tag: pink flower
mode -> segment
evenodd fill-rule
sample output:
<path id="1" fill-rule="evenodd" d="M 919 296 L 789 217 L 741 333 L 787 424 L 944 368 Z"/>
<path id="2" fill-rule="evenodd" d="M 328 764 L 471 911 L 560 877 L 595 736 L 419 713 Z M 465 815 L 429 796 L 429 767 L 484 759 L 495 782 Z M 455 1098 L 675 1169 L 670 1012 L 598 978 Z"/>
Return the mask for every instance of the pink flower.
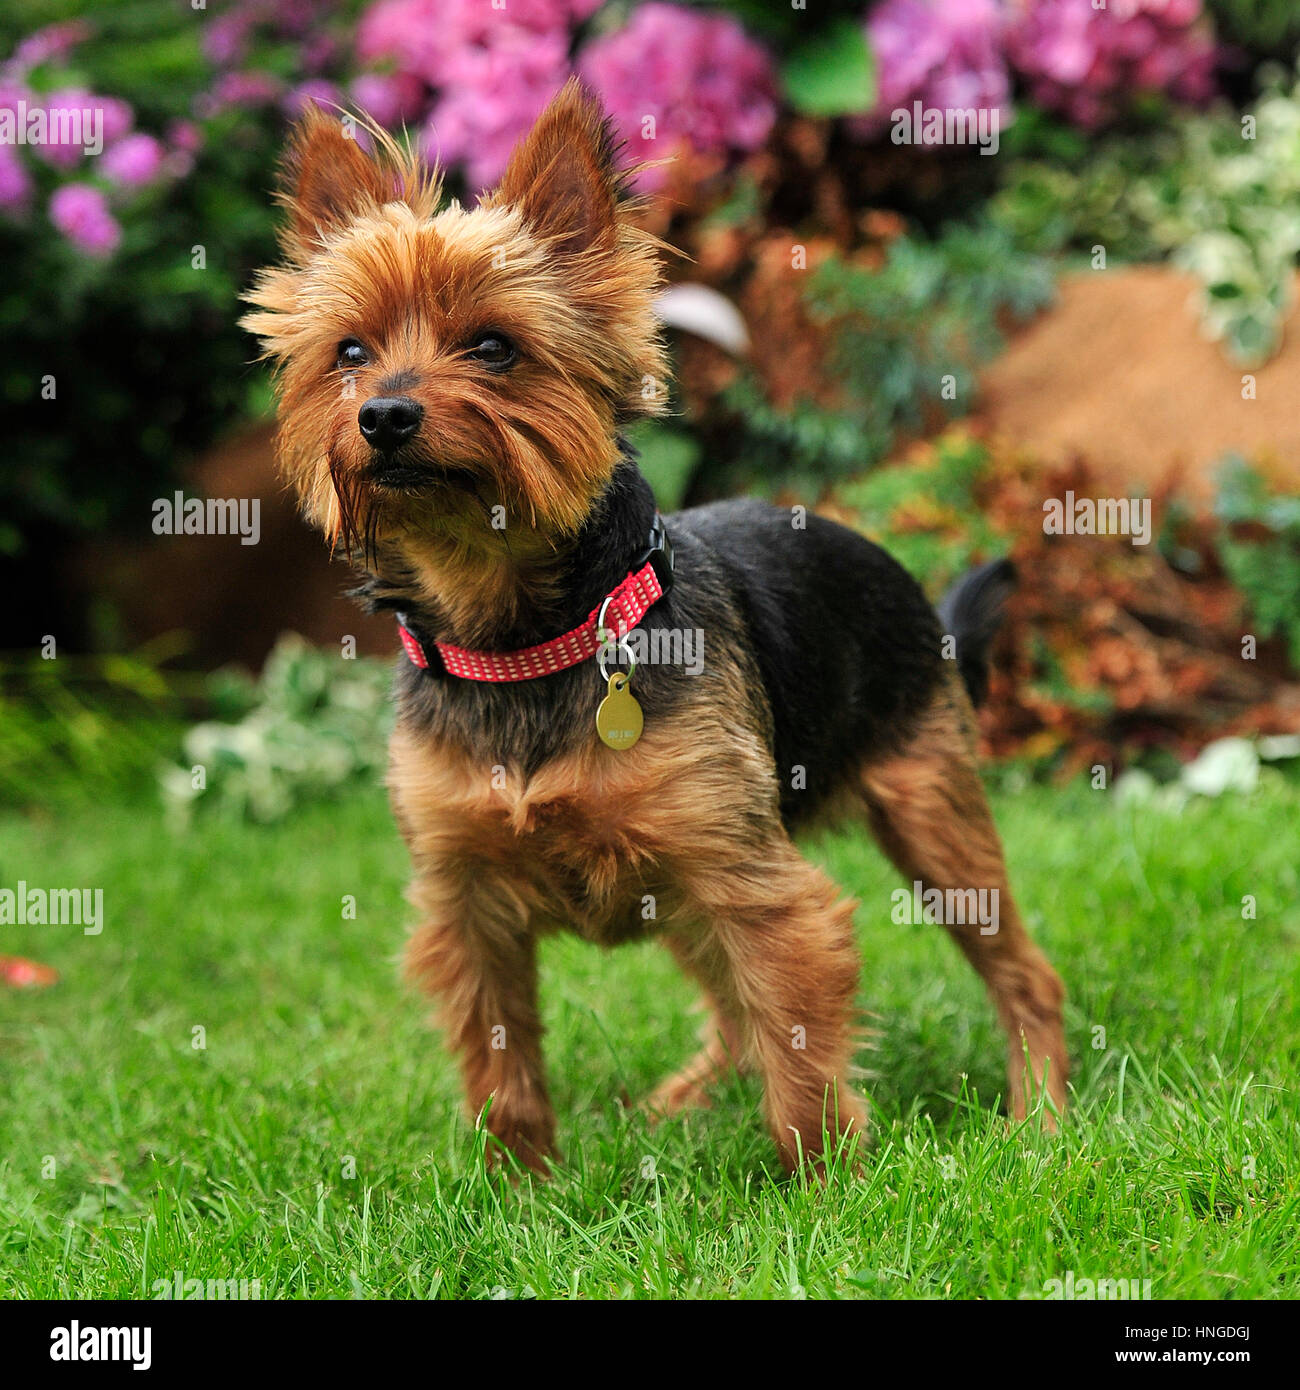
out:
<path id="1" fill-rule="evenodd" d="M 30 201 L 32 190 L 31 177 L 14 147 L 7 144 L 0 144 L 0 210 L 23 211 Z"/>
<path id="2" fill-rule="evenodd" d="M 1203 17 L 1202 0 L 1112 0 L 1106 9 L 1094 10 L 1090 0 L 1038 0 L 1022 12 L 1009 29 L 1008 50 L 1011 62 L 1027 81 L 1035 100 L 1086 127 L 1097 127 L 1121 113 L 1135 91 L 1162 92 L 1176 99 L 1200 105 L 1214 94 L 1215 45 Z"/>
<path id="3" fill-rule="evenodd" d="M 498 180 L 517 141 L 524 134 L 568 75 L 567 42 L 559 35 L 531 35 L 519 29 L 502 29 L 489 46 L 464 48 L 455 55 L 457 80 L 449 86 L 433 111 L 425 131 L 425 147 L 440 163 L 463 164 L 468 183 L 478 190 Z"/>
<path id="4" fill-rule="evenodd" d="M 106 256 L 116 249 L 121 237 L 121 228 L 109 211 L 104 195 L 91 185 L 69 182 L 56 190 L 49 201 L 49 216 L 56 228 L 81 250 L 98 257 Z"/>
<path id="5" fill-rule="evenodd" d="M 101 171 L 114 184 L 128 188 L 145 186 L 157 179 L 163 167 L 164 151 L 162 144 L 152 136 L 140 132 L 121 139 L 106 151 L 100 163 Z"/>
<path id="6" fill-rule="evenodd" d="M 868 40 L 876 61 L 878 76 L 877 100 L 870 113 L 850 124 L 855 132 L 867 138 L 878 134 L 888 125 L 893 110 L 910 108 L 917 100 L 930 109 L 996 110 L 1003 125 L 1012 118 L 1009 96 L 1010 84 L 1002 50 L 1006 19 L 1000 0 L 886 0 L 870 14 L 867 23 Z"/>
<path id="7" fill-rule="evenodd" d="M 254 71 L 223 73 L 214 83 L 210 91 L 202 94 L 195 101 L 195 113 L 202 117 L 212 116 L 232 107 L 253 107 L 269 105 L 281 96 L 283 85 L 280 80 L 266 73 Z"/>
<path id="8" fill-rule="evenodd" d="M 738 22 L 727 15 L 703 13 L 672 4 L 648 3 L 637 8 L 625 28 L 589 43 L 579 58 L 580 73 L 602 97 L 635 162 L 662 158 L 684 144 L 702 152 L 749 151 L 764 142 L 778 112 L 772 65 L 766 50 L 748 36 Z M 644 170 L 642 184 L 653 188 L 663 181 L 663 170 Z"/>
<path id="9" fill-rule="evenodd" d="M 212 17 L 205 25 L 202 40 L 202 48 L 205 55 L 211 62 L 220 67 L 232 67 L 242 62 L 246 56 L 249 37 L 256 23 L 256 16 L 248 10 L 234 10 Z"/>
<path id="10" fill-rule="evenodd" d="M 193 155 L 201 149 L 203 144 L 203 134 L 199 127 L 189 120 L 178 120 L 171 123 L 167 131 L 167 139 L 170 146 L 175 149 Z"/>
<path id="11" fill-rule="evenodd" d="M 343 106 L 342 94 L 333 83 L 320 79 L 312 79 L 300 84 L 288 92 L 281 102 L 282 108 L 286 115 L 293 118 L 302 114 L 310 104 L 332 109 Z"/>
<path id="12" fill-rule="evenodd" d="M 101 96 L 82 88 L 65 88 L 48 94 L 40 100 L 47 113 L 81 112 L 78 122 L 63 124 L 52 121 L 46 142 L 35 147 L 35 152 L 47 163 L 57 168 L 68 169 L 75 167 L 87 151 L 86 146 L 94 131 L 101 138 L 105 147 L 119 139 L 130 130 L 135 117 L 129 103 L 117 98 Z M 78 141 L 68 138 L 55 140 L 54 136 L 71 136 L 79 132 L 82 138 Z"/>
<path id="13" fill-rule="evenodd" d="M 89 99 L 92 107 L 102 113 L 103 138 L 106 145 L 112 143 L 121 138 L 132 129 L 134 122 L 134 113 L 129 103 L 119 98 L 95 95 Z"/>
<path id="14" fill-rule="evenodd" d="M 443 85 L 461 50 L 486 41 L 492 12 L 489 5 L 468 0 L 382 0 L 367 11 L 358 26 L 357 47 L 362 61 L 395 60 L 401 72 L 414 74 L 433 87 Z M 509 24 L 503 12 L 496 12 L 500 28 Z"/>
<path id="15" fill-rule="evenodd" d="M 25 73 L 32 68 L 47 62 L 63 60 L 91 34 L 90 26 L 80 19 L 47 25 L 31 33 L 18 44 L 5 68 L 16 73 Z"/>
<path id="16" fill-rule="evenodd" d="M 423 83 L 412 75 L 404 73 L 389 74 L 367 73 L 354 78 L 349 88 L 349 97 L 354 105 L 382 126 L 393 127 L 415 118 L 424 107 L 425 95 Z"/>
<path id="17" fill-rule="evenodd" d="M 462 164 L 470 184 L 480 188 L 500 177 L 514 145 L 570 73 L 568 54 L 574 27 L 598 8 L 602 0 L 507 0 L 504 8 L 495 8 L 490 0 L 381 0 L 367 9 L 358 27 L 357 48 L 363 62 L 389 64 L 395 72 L 364 74 L 351 87 L 352 98 L 382 124 L 391 125 L 429 113 L 424 134 L 425 147 L 445 164 Z"/>
<path id="18" fill-rule="evenodd" d="M 317 75 L 329 68 L 339 56 L 339 44 L 333 36 L 325 33 L 314 33 L 304 38 L 299 48 L 298 59 L 302 71 L 308 74 Z"/>
<path id="19" fill-rule="evenodd" d="M 571 28 L 598 9 L 603 0 L 507 0 L 505 9 L 494 9 L 489 0 L 381 0 L 366 11 L 358 28 L 357 47 L 362 61 L 395 60 L 400 71 L 418 76 L 433 88 L 455 83 L 468 54 L 477 49 L 507 47 L 518 41 L 519 32 L 550 38 L 563 37 L 567 45 Z"/>

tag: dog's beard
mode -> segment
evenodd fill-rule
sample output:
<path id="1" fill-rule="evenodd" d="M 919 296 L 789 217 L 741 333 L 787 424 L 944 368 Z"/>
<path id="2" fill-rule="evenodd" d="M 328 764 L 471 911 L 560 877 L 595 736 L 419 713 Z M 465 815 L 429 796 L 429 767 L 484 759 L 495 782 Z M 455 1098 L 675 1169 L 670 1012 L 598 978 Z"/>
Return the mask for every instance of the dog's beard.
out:
<path id="1" fill-rule="evenodd" d="M 439 514 L 464 516 L 467 508 L 480 514 L 487 526 L 493 524 L 492 506 L 479 486 L 483 480 L 466 468 L 445 469 L 412 455 L 411 468 L 428 467 L 428 479 L 394 491 L 379 485 L 363 470 L 346 461 L 337 449 L 329 450 L 328 469 L 337 507 L 337 519 L 331 539 L 332 546 L 367 569 L 377 564 L 380 540 L 403 519 L 397 514 L 405 508 L 419 508 L 431 520 Z"/>
<path id="2" fill-rule="evenodd" d="M 341 549 L 348 558 L 358 559 L 364 567 L 376 561 L 384 498 L 355 467 L 349 467 L 335 450 L 331 448 L 328 458 L 328 467 L 337 507 L 337 519 L 331 540 L 333 548 Z"/>

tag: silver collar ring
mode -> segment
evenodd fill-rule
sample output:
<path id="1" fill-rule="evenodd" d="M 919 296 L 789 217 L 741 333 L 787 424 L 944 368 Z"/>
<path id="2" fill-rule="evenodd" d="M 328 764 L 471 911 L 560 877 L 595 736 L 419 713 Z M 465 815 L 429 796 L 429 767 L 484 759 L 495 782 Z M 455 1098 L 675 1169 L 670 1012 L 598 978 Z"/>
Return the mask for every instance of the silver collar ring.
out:
<path id="1" fill-rule="evenodd" d="M 599 644 L 597 655 L 597 663 L 602 679 L 608 682 L 610 676 L 605 664 L 608 649 L 612 646 L 619 647 L 626 658 L 628 666 L 626 678 L 630 681 L 636 667 L 636 662 L 625 636 L 615 637 L 604 625 L 605 615 L 614 596 L 610 595 L 604 599 L 597 618 L 596 633 Z"/>

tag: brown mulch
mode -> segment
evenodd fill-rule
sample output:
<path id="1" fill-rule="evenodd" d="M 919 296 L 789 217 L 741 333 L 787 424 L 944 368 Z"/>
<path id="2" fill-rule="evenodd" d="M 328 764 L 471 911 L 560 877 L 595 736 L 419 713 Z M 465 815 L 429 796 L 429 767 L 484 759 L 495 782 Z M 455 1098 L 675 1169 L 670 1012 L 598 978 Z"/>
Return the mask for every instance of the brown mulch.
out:
<path id="1" fill-rule="evenodd" d="M 1154 543 L 1137 547 L 1127 537 L 1044 534 L 1043 498 L 1107 496 L 1106 485 L 1081 460 L 1059 469 L 1044 469 L 1020 455 L 1015 461 L 994 451 L 979 503 L 1004 539 L 1021 577 L 999 643 L 982 727 L 993 755 L 1062 756 L 1065 768 L 1123 764 L 1144 751 L 1159 747 L 1183 760 L 1214 739 L 1232 734 L 1300 733 L 1300 686 L 1281 639 L 1257 640 L 1253 660 L 1243 656 L 1243 637 L 1254 632 L 1247 603 L 1221 571 L 1201 525 L 1193 520 L 1179 538 L 1198 561 L 1195 575 L 1175 570 Z M 1171 496 L 1167 491 L 1152 499 L 1156 525 Z"/>
<path id="2" fill-rule="evenodd" d="M 1242 399 L 1244 369 L 1204 336 L 1197 317 L 1198 286 L 1191 277 L 1165 266 L 1147 265 L 1067 275 L 1060 282 L 1058 303 L 1018 334 L 982 374 L 978 417 L 991 433 L 1034 455 L 1044 467 L 1058 467 L 1086 457 L 1098 487 L 1107 495 L 1123 495 L 1131 485 L 1149 492 L 1172 486 L 1199 507 L 1213 499 L 1215 467 L 1228 452 L 1241 453 L 1283 489 L 1300 493 L 1300 411 L 1295 383 L 1300 379 L 1300 305 L 1291 313 L 1278 355 L 1253 370 L 1255 399 Z"/>

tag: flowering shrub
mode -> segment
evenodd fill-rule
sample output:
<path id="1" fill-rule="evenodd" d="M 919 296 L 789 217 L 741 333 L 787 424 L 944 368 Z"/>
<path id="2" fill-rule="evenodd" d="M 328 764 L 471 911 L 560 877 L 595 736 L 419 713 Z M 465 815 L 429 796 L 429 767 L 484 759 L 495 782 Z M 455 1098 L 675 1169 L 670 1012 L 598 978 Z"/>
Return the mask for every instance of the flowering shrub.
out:
<path id="1" fill-rule="evenodd" d="M 358 52 L 365 62 L 391 64 L 390 74 L 369 74 L 353 83 L 352 96 L 370 101 L 376 118 L 399 105 L 409 117 L 421 103 L 428 108 L 422 134 L 428 150 L 446 164 L 463 168 L 468 183 L 478 189 L 498 179 L 514 145 L 574 68 L 602 95 L 622 137 L 634 146 L 638 160 L 658 158 L 684 142 L 701 152 L 751 151 L 766 138 L 777 112 L 775 80 L 767 52 L 731 17 L 659 2 L 639 6 L 622 28 L 581 45 L 575 63 L 571 56 L 579 26 L 599 7 L 601 0 L 514 0 L 507 10 L 494 10 L 477 0 L 380 0 L 364 14 L 358 32 Z"/>
<path id="2" fill-rule="evenodd" d="M 664 157 L 683 143 L 703 152 L 750 151 L 765 142 L 777 115 L 776 86 L 772 64 L 765 50 L 731 16 L 703 14 L 672 4 L 651 3 L 640 6 L 624 29 L 589 44 L 578 61 L 581 74 L 603 98 L 619 132 L 638 160 Z M 653 187 L 661 178 L 661 169 L 644 172 L 642 184 Z"/>
<path id="3" fill-rule="evenodd" d="M 0 147 L 0 213 L 14 219 L 27 217 L 41 189 L 49 222 L 80 251 L 97 258 L 115 251 L 123 233 L 114 209 L 129 205 L 140 190 L 186 174 L 199 136 L 191 123 L 174 123 L 165 140 L 133 129 L 136 114 L 129 102 L 75 85 L 40 91 L 33 84 L 34 72 L 63 66 L 91 33 L 88 24 L 67 21 L 40 29 L 21 42 L 0 71 L 0 127 L 9 132 Z M 103 151 L 88 151 L 85 140 L 73 142 L 71 127 L 55 123 L 52 113 L 71 111 L 94 113 Z"/>
<path id="4" fill-rule="evenodd" d="M 1034 102 L 1091 129 L 1123 114 L 1138 93 L 1158 93 L 1197 105 L 1213 96 L 1216 49 L 1200 0 L 1111 0 L 1105 8 L 1095 9 L 1091 0 L 884 0 L 867 18 L 867 31 L 877 64 L 879 89 L 873 111 L 853 128 L 868 137 L 881 133 L 892 111 L 918 101 L 931 108 L 996 109 L 1007 122 L 1012 73 L 1023 79 Z"/>
<path id="5" fill-rule="evenodd" d="M 927 107 L 997 110 L 1004 122 L 1009 116 L 1010 81 L 1003 54 L 1008 15 L 999 0 L 885 0 L 868 17 L 867 32 L 877 65 L 878 95 L 872 112 L 853 126 L 861 135 L 877 135 L 888 123 L 890 112 L 919 100 Z"/>
<path id="6" fill-rule="evenodd" d="M 1215 46 L 1208 26 L 1202 23 L 1202 0 L 1111 0 L 1105 9 L 1094 9 L 1090 0 L 1033 0 L 1009 32 L 1008 55 L 1038 104 L 1059 111 L 1084 128 L 1097 127 L 1121 112 L 1136 92 L 1161 92 L 1188 103 L 1201 104 L 1214 94 Z"/>

